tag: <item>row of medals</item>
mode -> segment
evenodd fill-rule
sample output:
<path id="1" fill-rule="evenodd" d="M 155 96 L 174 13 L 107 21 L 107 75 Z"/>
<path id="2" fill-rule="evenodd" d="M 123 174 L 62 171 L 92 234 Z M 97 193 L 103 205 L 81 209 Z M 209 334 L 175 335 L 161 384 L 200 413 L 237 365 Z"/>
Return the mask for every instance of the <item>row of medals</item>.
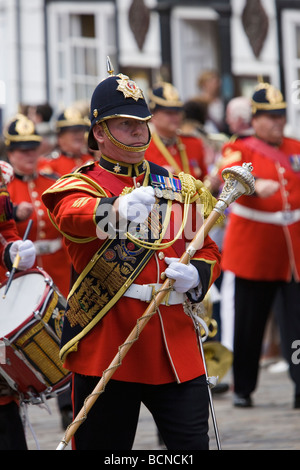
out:
<path id="1" fill-rule="evenodd" d="M 170 189 L 163 189 L 157 186 L 155 186 L 154 189 L 155 194 L 157 198 L 163 198 L 169 200 L 175 200 L 181 202 L 182 202 L 182 196 L 180 192 L 174 191 Z"/>

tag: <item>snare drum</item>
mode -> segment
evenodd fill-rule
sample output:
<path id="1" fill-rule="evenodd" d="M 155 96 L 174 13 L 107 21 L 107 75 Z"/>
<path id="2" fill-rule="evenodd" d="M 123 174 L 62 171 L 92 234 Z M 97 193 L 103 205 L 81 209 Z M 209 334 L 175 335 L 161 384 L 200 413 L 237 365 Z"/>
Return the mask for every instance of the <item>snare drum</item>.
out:
<path id="1" fill-rule="evenodd" d="M 17 392 L 21 400 L 34 403 L 38 403 L 67 389 L 69 385 L 71 374 L 63 367 L 59 357 L 59 346 L 62 328 L 62 322 L 66 304 L 66 300 L 59 292 L 52 280 L 42 269 L 38 268 L 16 274 L 4 299 L 6 282 L 0 287 L 0 373 L 13 390 Z"/>

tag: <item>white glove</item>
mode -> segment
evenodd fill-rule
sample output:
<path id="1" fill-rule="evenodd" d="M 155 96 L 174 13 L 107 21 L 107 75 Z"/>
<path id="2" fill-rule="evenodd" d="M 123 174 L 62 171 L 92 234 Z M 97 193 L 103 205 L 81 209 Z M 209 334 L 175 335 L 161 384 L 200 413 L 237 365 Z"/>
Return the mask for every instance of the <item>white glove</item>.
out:
<path id="1" fill-rule="evenodd" d="M 14 172 L 13 168 L 8 162 L 0 160 L 0 175 L 6 185 L 10 183 L 14 178 Z M 0 180 L 1 182 L 1 177 Z"/>
<path id="2" fill-rule="evenodd" d="M 20 240 L 13 242 L 10 248 L 9 253 L 12 264 L 16 256 L 19 251 L 20 259 L 17 269 L 22 270 L 30 269 L 33 265 L 36 257 L 36 251 L 33 242 L 29 240 L 24 241 Z"/>
<path id="3" fill-rule="evenodd" d="M 143 222 L 148 216 L 151 211 L 152 207 L 155 202 L 154 188 L 150 186 L 145 187 L 140 187 L 135 189 L 130 193 L 126 195 L 119 198 L 119 214 L 121 218 L 139 223 Z"/>
<path id="4" fill-rule="evenodd" d="M 165 261 L 169 266 L 165 271 L 166 276 L 171 279 L 175 279 L 174 288 L 178 293 L 184 293 L 198 286 L 200 282 L 199 274 L 197 270 L 194 265 L 190 264 L 187 265 L 182 263 L 178 262 L 179 258 L 172 258 L 166 257 Z"/>

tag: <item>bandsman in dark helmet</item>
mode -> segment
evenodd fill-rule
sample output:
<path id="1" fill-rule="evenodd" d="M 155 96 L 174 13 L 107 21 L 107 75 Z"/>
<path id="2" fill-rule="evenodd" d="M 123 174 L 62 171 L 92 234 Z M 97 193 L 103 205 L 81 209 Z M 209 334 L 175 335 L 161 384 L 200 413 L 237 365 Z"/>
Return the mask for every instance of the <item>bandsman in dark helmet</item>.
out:
<path id="1" fill-rule="evenodd" d="M 196 252 L 189 265 L 183 265 L 177 261 L 184 251 L 188 236 L 183 220 L 185 196 L 184 187 L 190 195 L 190 204 L 185 205 L 193 211 L 202 199 L 207 215 L 211 210 L 213 201 L 210 195 L 203 192 L 201 183 L 182 173 L 180 177 L 175 177 L 165 169 L 143 158 L 151 140 L 148 123 L 152 117 L 142 91 L 128 76 L 120 74 L 110 76 L 99 83 L 91 97 L 91 124 L 88 140 L 91 149 L 100 151 L 100 160 L 83 166 L 72 175 L 64 176 L 44 194 L 43 198 L 53 222 L 63 235 L 74 269 L 73 285 L 69 293 L 62 338 L 61 357 L 65 367 L 73 372 L 74 411 L 76 415 L 125 340 L 147 307 L 154 290 L 160 289 L 162 272 L 176 281 L 168 299 L 151 319 L 106 386 L 105 391 L 91 409 L 87 418 L 74 435 L 73 449 L 131 449 L 134 441 L 141 401 L 145 404 L 153 415 L 166 446 L 170 449 L 208 449 L 208 393 L 203 364 L 191 320 L 183 311 L 183 302 L 186 296 L 197 301 L 203 298 L 209 287 L 219 274 L 219 254 L 216 246 L 208 236 L 204 241 L 202 249 Z M 175 207 L 181 214 L 180 219 L 171 217 Z"/>
<path id="2" fill-rule="evenodd" d="M 39 168 L 45 173 L 56 174 L 60 176 L 72 172 L 85 163 L 93 160 L 93 156 L 88 152 L 87 147 L 86 135 L 89 128 L 90 122 L 87 116 L 83 116 L 81 110 L 74 105 L 67 108 L 57 117 L 56 124 L 57 148 L 52 151 L 50 155 L 43 157 L 39 159 Z"/>
<path id="3" fill-rule="evenodd" d="M 254 136 L 243 138 L 225 145 L 223 152 L 223 167 L 251 162 L 255 179 L 255 195 L 247 199 L 243 196 L 233 205 L 224 240 L 222 255 L 222 265 L 224 270 L 235 274 L 234 362 L 234 406 L 245 407 L 253 406 L 252 395 L 257 385 L 261 349 L 266 323 L 276 296 L 280 296 L 280 302 L 276 303 L 277 320 L 281 330 L 281 340 L 282 354 L 289 365 L 291 377 L 294 384 L 294 407 L 300 408 L 300 369 L 293 359 L 293 343 L 300 338 L 300 214 L 299 206 L 300 196 L 300 141 L 283 136 L 286 123 L 286 103 L 280 90 L 268 83 L 261 82 L 256 87 L 251 100 L 252 110 L 251 122 L 254 132 Z"/>
<path id="4" fill-rule="evenodd" d="M 183 123 L 184 115 L 184 104 L 180 99 L 178 91 L 171 83 L 163 82 L 156 85 L 149 93 L 149 106 L 153 116 L 151 122 L 153 127 L 152 132 L 152 140 L 146 154 L 146 158 L 166 168 L 174 174 L 178 174 L 183 171 L 203 180 L 207 173 L 207 168 L 205 160 L 205 152 L 202 140 L 200 138 L 190 135 L 185 135 L 180 132 Z"/>

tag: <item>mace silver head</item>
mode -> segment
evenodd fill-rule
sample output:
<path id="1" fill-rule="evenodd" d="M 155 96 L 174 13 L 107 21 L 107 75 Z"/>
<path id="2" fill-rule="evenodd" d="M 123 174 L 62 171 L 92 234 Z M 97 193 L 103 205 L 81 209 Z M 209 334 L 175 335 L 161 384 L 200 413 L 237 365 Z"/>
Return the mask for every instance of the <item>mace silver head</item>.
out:
<path id="1" fill-rule="evenodd" d="M 225 182 L 229 179 L 237 179 L 244 187 L 246 191 L 242 194 L 250 195 L 254 193 L 255 189 L 255 181 L 253 175 L 252 176 L 253 167 L 251 163 L 245 163 L 241 166 L 236 166 L 229 168 L 227 168 L 222 171 L 222 176 Z"/>
<path id="2" fill-rule="evenodd" d="M 254 193 L 255 189 L 255 180 L 252 174 L 253 167 L 251 163 L 245 163 L 241 166 L 235 166 L 227 168 L 222 171 L 222 176 L 225 182 L 223 189 L 220 195 L 217 203 L 214 209 L 221 213 L 223 213 L 228 206 L 242 195 L 250 195 Z"/>

